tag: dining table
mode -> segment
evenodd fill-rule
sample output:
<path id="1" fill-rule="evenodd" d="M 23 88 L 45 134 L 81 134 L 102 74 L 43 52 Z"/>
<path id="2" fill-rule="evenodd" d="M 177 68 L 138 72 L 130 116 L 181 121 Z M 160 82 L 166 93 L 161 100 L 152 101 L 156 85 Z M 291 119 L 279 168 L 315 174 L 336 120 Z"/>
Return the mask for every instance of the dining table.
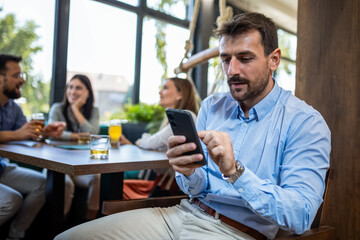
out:
<path id="1" fill-rule="evenodd" d="M 123 173 L 126 171 L 149 169 L 166 168 L 170 166 L 167 156 L 164 152 L 146 150 L 134 145 L 123 145 L 110 148 L 108 159 L 95 160 L 90 157 L 90 147 L 86 144 L 79 144 L 75 142 L 47 140 L 45 142 L 27 141 L 19 141 L 0 144 L 0 156 L 18 162 L 40 168 L 47 169 L 46 207 L 49 218 L 47 221 L 48 226 L 47 230 L 49 239 L 52 239 L 56 235 L 63 230 L 64 218 L 64 188 L 65 174 L 72 176 L 78 175 L 95 174 L 101 174 L 100 203 L 105 200 L 109 200 L 122 199 Z"/>

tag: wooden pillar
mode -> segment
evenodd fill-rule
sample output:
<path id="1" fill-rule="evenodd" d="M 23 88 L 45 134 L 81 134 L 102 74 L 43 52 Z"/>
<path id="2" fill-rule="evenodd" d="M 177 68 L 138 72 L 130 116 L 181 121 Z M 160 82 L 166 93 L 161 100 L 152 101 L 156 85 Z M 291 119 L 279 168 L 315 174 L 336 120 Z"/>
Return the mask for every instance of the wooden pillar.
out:
<path id="1" fill-rule="evenodd" d="M 332 134 L 331 166 L 334 170 L 334 186 L 323 213 L 322 224 L 333 226 L 336 231 L 336 239 L 356 240 L 360 238 L 360 0 L 323 0 L 319 1 L 307 0 L 298 0 L 298 40 L 296 82 L 296 90 L 295 95 L 304 100 L 318 110 L 324 117 L 328 124 Z"/>

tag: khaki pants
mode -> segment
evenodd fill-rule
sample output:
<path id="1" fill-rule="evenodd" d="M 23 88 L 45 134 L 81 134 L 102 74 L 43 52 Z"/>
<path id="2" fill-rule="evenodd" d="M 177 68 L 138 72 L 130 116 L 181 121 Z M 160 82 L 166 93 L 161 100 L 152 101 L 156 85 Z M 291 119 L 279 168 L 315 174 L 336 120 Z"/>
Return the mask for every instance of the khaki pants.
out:
<path id="1" fill-rule="evenodd" d="M 229 240 L 233 239 L 242 240 L 254 240 L 250 236 L 236 229 L 205 213 L 194 205 L 190 204 L 188 200 L 182 200 L 181 204 L 173 207 L 165 208 L 149 208 L 123 212 L 100 218 L 80 225 L 66 231 L 55 237 L 55 240 L 71 239 L 82 240 L 80 239 L 93 240 L 97 239 L 106 240 L 112 240 L 116 239 L 127 240 L 131 240 L 135 239 L 140 240 L 175 239 L 184 239 Z"/>
<path id="2" fill-rule="evenodd" d="M 23 238 L 26 231 L 42 207 L 45 202 L 46 194 L 46 178 L 39 172 L 26 168 L 20 167 L 15 164 L 7 164 L 0 178 L 0 226 L 14 215 L 14 218 L 10 226 L 9 237 L 16 238 Z"/>

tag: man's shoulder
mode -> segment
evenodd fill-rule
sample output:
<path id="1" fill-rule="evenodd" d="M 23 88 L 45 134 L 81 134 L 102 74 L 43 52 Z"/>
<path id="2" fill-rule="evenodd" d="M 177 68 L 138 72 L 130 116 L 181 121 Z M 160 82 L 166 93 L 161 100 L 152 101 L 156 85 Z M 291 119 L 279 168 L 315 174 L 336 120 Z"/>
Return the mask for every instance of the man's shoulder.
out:
<path id="1" fill-rule="evenodd" d="M 297 97 L 291 94 L 286 98 L 281 99 L 281 100 L 285 110 L 284 113 L 286 115 L 286 119 L 290 122 L 291 122 L 291 126 L 296 129 L 298 127 L 306 122 L 312 124 L 320 123 L 326 128 L 328 128 L 327 124 L 325 120 L 319 111 L 318 111 L 313 107 Z"/>
<path id="2" fill-rule="evenodd" d="M 295 112 L 305 114 L 319 114 L 320 116 L 320 113 L 314 108 L 303 100 L 291 94 L 286 98 L 281 99 L 282 103 L 290 110 L 288 111 Z"/>
<path id="3" fill-rule="evenodd" d="M 8 108 L 12 110 L 13 111 L 14 111 L 18 112 L 23 113 L 20 105 L 16 103 L 13 99 L 10 99 L 7 106 L 8 106 Z"/>

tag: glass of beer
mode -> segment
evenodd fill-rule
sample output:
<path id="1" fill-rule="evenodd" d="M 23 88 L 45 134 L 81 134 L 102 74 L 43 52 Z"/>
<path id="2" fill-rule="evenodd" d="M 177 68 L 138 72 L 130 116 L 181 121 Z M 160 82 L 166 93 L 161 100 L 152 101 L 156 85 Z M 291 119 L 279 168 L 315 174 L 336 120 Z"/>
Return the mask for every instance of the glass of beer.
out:
<path id="1" fill-rule="evenodd" d="M 33 124 L 37 127 L 36 131 L 40 133 L 38 137 L 33 140 L 38 141 L 42 141 L 44 138 L 42 134 L 44 128 L 45 122 L 45 117 L 43 113 L 33 113 L 31 116 L 31 121 L 35 121 L 36 120 L 37 122 Z"/>
<path id="2" fill-rule="evenodd" d="M 111 141 L 111 145 L 114 147 L 117 147 L 119 142 L 119 138 L 121 137 L 122 131 L 122 121 L 119 119 L 112 119 L 114 120 L 110 120 L 109 124 L 108 133 L 110 137 Z"/>
<path id="3" fill-rule="evenodd" d="M 90 142 L 90 134 L 89 132 L 85 132 L 79 131 L 78 134 L 78 144 L 89 144 Z"/>
<path id="4" fill-rule="evenodd" d="M 108 135 L 91 135 L 90 138 L 90 154 L 92 159 L 108 159 L 109 153 L 110 140 L 110 136 Z"/>

